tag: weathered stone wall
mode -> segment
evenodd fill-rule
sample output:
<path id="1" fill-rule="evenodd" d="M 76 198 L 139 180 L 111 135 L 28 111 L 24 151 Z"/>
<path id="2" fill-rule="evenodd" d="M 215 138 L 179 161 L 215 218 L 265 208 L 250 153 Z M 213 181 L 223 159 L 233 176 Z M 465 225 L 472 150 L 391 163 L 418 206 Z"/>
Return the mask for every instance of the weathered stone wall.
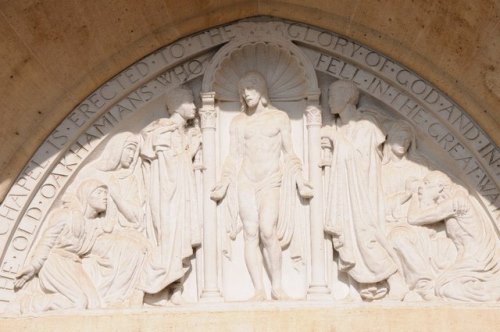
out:
<path id="1" fill-rule="evenodd" d="M 95 89 L 124 68 L 157 49 L 191 33 L 241 18 L 259 15 L 269 15 L 312 24 L 344 35 L 385 54 L 410 68 L 445 92 L 468 112 L 498 144 L 500 137 L 498 122 L 500 99 L 500 23 L 500 5 L 496 0 L 466 1 L 400 1 L 392 0 L 380 1 L 312 0 L 306 1 L 230 1 L 190 1 L 186 2 L 153 0 L 142 2 L 131 0 L 73 2 L 52 0 L 48 1 L 22 0 L 3 2 L 0 6 L 0 66 L 1 88 L 0 138 L 2 142 L 0 158 L 0 197 L 3 197 L 17 175 L 42 141 L 71 110 L 76 105 Z"/>

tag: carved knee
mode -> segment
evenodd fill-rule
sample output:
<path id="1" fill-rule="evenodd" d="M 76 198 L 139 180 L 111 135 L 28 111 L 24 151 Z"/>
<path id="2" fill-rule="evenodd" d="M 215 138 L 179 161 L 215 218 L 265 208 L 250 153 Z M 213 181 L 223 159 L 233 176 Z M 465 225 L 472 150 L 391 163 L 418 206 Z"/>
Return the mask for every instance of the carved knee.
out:
<path id="1" fill-rule="evenodd" d="M 261 240 L 265 246 L 273 244 L 276 240 L 276 236 L 275 231 L 276 230 L 272 229 L 261 228 L 260 232 L 260 236 Z"/>
<path id="2" fill-rule="evenodd" d="M 259 229 L 257 224 L 253 225 L 250 225 L 252 226 L 246 225 L 244 228 L 244 237 L 245 241 L 258 241 L 259 239 Z"/>

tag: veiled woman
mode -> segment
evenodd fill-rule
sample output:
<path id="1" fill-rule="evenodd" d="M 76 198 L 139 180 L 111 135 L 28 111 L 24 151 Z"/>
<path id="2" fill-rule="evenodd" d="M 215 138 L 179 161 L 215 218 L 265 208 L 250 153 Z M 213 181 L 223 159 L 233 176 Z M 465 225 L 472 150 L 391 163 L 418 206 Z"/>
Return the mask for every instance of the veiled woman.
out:
<path id="1" fill-rule="evenodd" d="M 416 181 L 421 181 L 429 171 L 427 160 L 419 154 L 414 129 L 410 124 L 404 121 L 397 121 L 389 129 L 383 151 L 382 172 L 382 183 L 385 199 L 386 230 L 390 241 L 400 260 L 400 267 L 410 289 L 415 291 L 423 298 L 427 300 L 434 298 L 433 281 L 438 273 L 448 266 L 455 258 L 456 251 L 454 245 L 444 232 L 438 232 L 431 227 L 408 225 L 408 215 L 409 203 L 412 192 L 409 187 Z"/>
<path id="2" fill-rule="evenodd" d="M 83 182 L 79 187 L 77 193 L 78 202 L 74 202 L 71 207 L 67 206 L 53 212 L 48 219 L 48 225 L 36 247 L 30 262 L 19 272 L 15 285 L 16 289 L 22 289 L 20 300 L 21 312 L 38 312 L 61 309 L 81 309 L 96 308 L 101 306 L 99 295 L 91 277 L 84 268 L 82 264 L 82 259 L 90 255 L 97 240 L 104 232 L 102 226 L 107 216 L 107 188 L 104 183 L 91 179 Z M 33 280 L 24 288 L 25 283 L 32 279 L 35 275 L 39 276 Z"/>

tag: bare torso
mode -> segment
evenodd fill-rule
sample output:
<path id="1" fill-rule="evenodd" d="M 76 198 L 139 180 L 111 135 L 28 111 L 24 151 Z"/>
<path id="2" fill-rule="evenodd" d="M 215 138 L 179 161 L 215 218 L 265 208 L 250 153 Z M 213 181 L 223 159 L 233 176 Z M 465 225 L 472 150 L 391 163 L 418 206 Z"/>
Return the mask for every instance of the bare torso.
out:
<path id="1" fill-rule="evenodd" d="M 269 109 L 264 112 L 250 115 L 244 114 L 239 115 L 235 123 L 239 142 L 238 146 L 243 150 L 240 151 L 242 159 L 240 174 L 245 176 L 249 180 L 253 182 L 258 182 L 263 181 L 280 171 L 280 159 L 282 148 L 282 130 L 289 120 L 286 114 L 281 111 L 273 109 Z"/>

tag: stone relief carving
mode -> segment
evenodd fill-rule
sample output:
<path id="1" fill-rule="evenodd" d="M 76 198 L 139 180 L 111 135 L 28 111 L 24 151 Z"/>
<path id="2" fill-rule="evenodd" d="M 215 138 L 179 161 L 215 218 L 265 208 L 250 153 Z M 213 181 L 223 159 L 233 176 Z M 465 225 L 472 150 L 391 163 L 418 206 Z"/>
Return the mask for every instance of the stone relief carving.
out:
<path id="1" fill-rule="evenodd" d="M 140 274 L 145 252 L 134 239 L 111 234 L 108 210 L 108 187 L 103 183 L 94 179 L 87 179 L 78 188 L 77 201 L 68 202 L 66 206 L 53 212 L 50 217 L 50 225 L 44 233 L 29 264 L 20 271 L 15 285 L 19 290 L 29 281 L 29 286 L 22 295 L 20 302 L 22 312 L 35 312 L 59 309 L 87 309 L 118 305 L 128 306 L 142 302 L 141 292 L 136 289 Z M 90 265 L 89 269 L 83 266 Z"/>
<path id="2" fill-rule="evenodd" d="M 313 197 L 312 187 L 303 179 L 301 163 L 293 151 L 289 119 L 286 113 L 275 108 L 269 102 L 267 84 L 263 76 L 257 72 L 249 72 L 241 78 L 238 86 L 242 107 L 242 113 L 236 116 L 230 125 L 230 153 L 224 164 L 220 183 L 217 184 L 211 194 L 211 198 L 217 201 L 225 199 L 226 206 L 229 216 L 229 237 L 234 238 L 239 231 L 238 214 L 241 218 L 245 241 L 245 259 L 255 290 L 252 300 L 262 300 L 266 298 L 262 277 L 264 260 L 270 273 L 272 288 L 271 296 L 275 299 L 289 299 L 281 287 L 281 248 L 289 245 L 297 247 L 293 239 L 294 223 L 300 221 L 294 221 L 295 207 L 298 203 L 296 189 L 303 198 Z M 301 257 L 300 248 L 293 248 L 295 257 Z M 281 153 L 284 159 L 283 166 L 279 165 Z M 259 246 L 261 242 L 263 247 L 262 252 Z"/>
<path id="3" fill-rule="evenodd" d="M 200 245 L 201 238 L 198 214 L 197 194 L 194 176 L 193 160 L 200 147 L 201 141 L 201 134 L 198 128 L 188 126 L 187 122 L 194 119 L 196 115 L 196 108 L 193 102 L 192 92 L 186 89 L 176 88 L 167 91 L 166 98 L 167 103 L 166 108 L 171 116 L 158 119 L 143 129 L 142 134 L 144 138 L 140 154 L 143 164 L 144 176 L 149 199 L 149 206 L 152 226 L 149 232 L 150 239 L 158 246 L 158 265 L 164 268 L 170 276 L 169 280 L 176 281 L 171 298 L 172 302 L 180 304 L 183 300 L 180 295 L 181 289 L 181 279 L 190 267 L 190 259 L 194 252 L 194 248 Z"/>
<path id="4" fill-rule="evenodd" d="M 457 251 L 456 260 L 436 277 L 433 286 L 436 295 L 447 300 L 482 302 L 495 302 L 500 300 L 500 261 L 497 240 L 490 226 L 476 210 L 474 202 L 465 189 L 453 183 L 447 175 L 439 171 L 432 171 L 426 175 L 418 187 L 413 190 L 408 215 L 408 222 L 413 225 L 425 225 L 441 222 L 445 223 L 447 235 L 455 244 Z"/>
<path id="5" fill-rule="evenodd" d="M 430 227 L 415 226 L 408 223 L 408 212 L 412 190 L 424 177 L 429 171 L 428 161 L 419 153 L 414 129 L 408 122 L 398 121 L 393 123 L 387 133 L 387 139 L 383 150 L 382 173 L 382 183 L 385 199 L 385 207 L 386 233 L 392 247 L 396 252 L 399 259 L 399 267 L 404 275 L 406 283 L 410 289 L 424 299 L 431 301 L 434 297 L 432 283 L 436 276 L 451 264 L 456 255 L 456 250 L 451 240 L 447 238 L 444 231 Z"/>
<path id="6" fill-rule="evenodd" d="M 36 168 L 23 176 L 0 209 L 0 248 L 4 248 L 4 227 L 14 227 L 4 250 L 0 272 L 0 310 L 27 313 L 56 310 L 178 305 L 189 302 L 243 300 L 264 301 L 270 291 L 272 300 L 293 300 L 289 290 L 303 289 L 308 302 L 318 298 L 334 301 L 341 285 L 349 290 L 350 300 L 379 301 L 422 301 L 499 302 L 500 298 L 500 261 L 495 204 L 495 180 L 488 186 L 489 169 L 468 157 L 465 142 L 461 154 L 447 156 L 439 151 L 459 151 L 446 128 L 455 128 L 442 122 L 442 112 L 432 113 L 435 104 L 419 107 L 418 98 L 447 102 L 431 85 L 429 95 L 419 95 L 413 74 L 380 55 L 350 41 L 292 23 L 238 23 L 216 30 L 220 35 L 202 34 L 142 60 L 134 69 L 143 79 L 132 93 L 120 75 L 68 116 L 67 131 L 81 130 L 62 155 L 34 161 Z M 493 167 L 496 152 L 478 130 L 478 154 Z M 45 174 L 25 204 L 19 190 L 41 173 Z M 99 113 L 90 103 L 98 98 L 115 103 L 107 113 Z M 387 72 L 398 69 L 394 86 L 389 76 L 371 78 L 372 71 Z M 228 257 L 235 263 L 231 281 L 224 274 Z M 121 101 L 104 98 L 121 89 L 127 93 Z M 300 262 L 301 272 L 294 275 L 288 262 Z M 163 71 L 152 65 L 153 60 L 166 62 Z M 406 93 L 418 96 L 400 103 Z M 463 133 L 463 141 L 471 138 L 471 130 Z M 93 119 L 87 130 L 82 119 Z M 469 178 L 479 176 L 480 187 Z M 473 161 L 482 172 L 475 173 Z M 329 35 L 333 43 L 326 47 Z M 364 63 L 358 59 L 365 52 Z"/>
<path id="7" fill-rule="evenodd" d="M 384 234 L 384 212 L 381 181 L 381 148 L 386 138 L 374 118 L 363 116 L 357 108 L 359 90 L 353 82 L 341 80 L 331 84 L 329 91 L 329 101 L 330 111 L 338 117 L 332 125 L 323 129 L 323 144 L 329 150 L 333 150 L 330 180 L 328 186 L 325 231 L 331 235 L 334 247 L 339 253 L 339 268 L 361 285 L 360 295 L 367 300 L 380 299 L 388 293 L 387 287 L 376 284 L 386 280 L 390 290 L 389 297 L 402 300 L 407 290 L 400 271 L 398 271 L 394 255 Z"/>

